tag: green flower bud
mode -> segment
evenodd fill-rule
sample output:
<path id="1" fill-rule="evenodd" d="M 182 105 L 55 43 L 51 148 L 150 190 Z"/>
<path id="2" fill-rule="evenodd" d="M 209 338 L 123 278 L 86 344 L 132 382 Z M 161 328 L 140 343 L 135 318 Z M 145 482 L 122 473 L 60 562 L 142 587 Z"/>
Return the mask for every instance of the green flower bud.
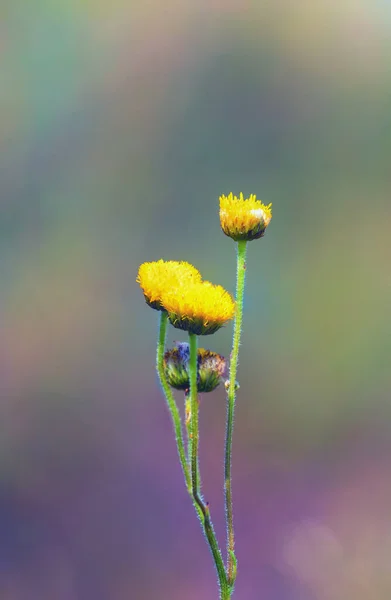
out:
<path id="1" fill-rule="evenodd" d="M 224 357 L 217 353 L 199 347 L 197 361 L 197 389 L 199 393 L 211 392 L 222 382 L 226 369 L 226 361 Z M 166 378 L 170 386 L 176 389 L 184 390 L 188 390 L 190 386 L 189 375 L 189 364 L 190 352 L 188 343 L 177 343 L 177 346 L 165 352 L 163 365 Z"/>
<path id="2" fill-rule="evenodd" d="M 197 388 L 199 392 L 209 392 L 214 390 L 223 380 L 226 369 L 226 362 L 224 357 L 214 352 L 200 348 L 198 351 L 198 373 Z"/>
<path id="3" fill-rule="evenodd" d="M 169 385 L 175 389 L 184 390 L 189 390 L 189 376 L 188 372 L 189 352 L 188 344 L 178 344 L 178 347 L 165 351 L 163 363 L 165 376 Z M 185 350 L 181 346 L 187 346 L 187 355 Z"/>

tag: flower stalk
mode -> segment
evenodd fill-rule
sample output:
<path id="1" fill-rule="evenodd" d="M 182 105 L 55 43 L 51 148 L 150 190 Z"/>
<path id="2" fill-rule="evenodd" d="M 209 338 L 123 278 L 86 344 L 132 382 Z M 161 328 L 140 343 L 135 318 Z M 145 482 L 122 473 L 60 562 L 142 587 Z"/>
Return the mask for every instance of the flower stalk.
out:
<path id="1" fill-rule="evenodd" d="M 237 564 L 234 550 L 235 546 L 235 541 L 233 521 L 232 480 L 232 442 L 236 393 L 236 381 L 241 334 L 243 313 L 243 302 L 245 282 L 246 262 L 247 241 L 237 241 L 237 260 L 236 283 L 236 311 L 234 323 L 233 341 L 230 364 L 229 382 L 227 396 L 227 417 L 226 424 L 224 482 L 225 501 L 225 505 L 227 528 L 227 572 L 228 582 L 233 586 L 235 581 Z"/>
<path id="2" fill-rule="evenodd" d="M 167 333 L 168 316 L 166 311 L 159 311 L 159 333 L 156 356 L 156 368 L 161 386 L 162 387 L 173 425 L 178 454 L 185 480 L 187 489 L 191 494 L 191 478 L 187 461 L 183 438 L 181 419 L 179 411 L 164 372 L 164 365 L 163 363 L 166 337 Z"/>
<path id="3" fill-rule="evenodd" d="M 184 444 L 181 419 L 179 411 L 166 377 L 164 369 L 164 355 L 166 338 L 167 332 L 168 316 L 165 311 L 160 311 L 159 326 L 159 334 L 157 346 L 156 361 L 156 368 L 161 386 L 163 391 L 170 414 L 174 430 L 178 454 L 185 480 L 187 490 L 192 500 L 199 518 L 202 522 L 203 515 L 201 508 L 194 500 L 192 489 L 192 483 L 190 469 L 190 436 L 188 436 L 189 449 L 188 458 L 187 458 Z M 186 426 L 188 433 L 190 428 L 190 419 L 186 421 Z"/>
<path id="4" fill-rule="evenodd" d="M 216 538 L 211 520 L 209 506 L 202 499 L 200 488 L 200 480 L 198 464 L 199 433 L 198 418 L 199 409 L 197 387 L 197 336 L 193 333 L 189 333 L 190 356 L 189 365 L 190 391 L 191 417 L 190 425 L 191 437 L 190 443 L 191 451 L 191 475 L 192 493 L 194 501 L 199 507 L 202 513 L 201 523 L 213 557 L 218 576 L 221 600 L 229 600 L 231 596 L 222 555 Z"/>

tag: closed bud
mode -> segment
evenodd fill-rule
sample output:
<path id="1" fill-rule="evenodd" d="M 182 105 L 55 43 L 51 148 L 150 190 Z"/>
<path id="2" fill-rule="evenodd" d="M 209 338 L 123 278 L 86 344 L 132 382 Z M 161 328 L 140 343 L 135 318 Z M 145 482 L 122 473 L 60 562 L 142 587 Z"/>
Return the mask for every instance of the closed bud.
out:
<path id="1" fill-rule="evenodd" d="M 250 197 L 245 199 L 242 192 L 238 198 L 231 193 L 227 196 L 223 195 L 220 198 L 220 219 L 221 227 L 224 233 L 236 241 L 249 241 L 263 237 L 264 233 L 272 218 L 271 204 L 267 205 L 256 199 L 256 195 L 252 194 Z"/>
<path id="2" fill-rule="evenodd" d="M 197 359 L 197 391 L 200 393 L 212 392 L 222 382 L 226 371 L 226 361 L 224 357 L 217 353 L 199 347 Z M 167 381 L 171 387 L 181 390 L 188 390 L 190 386 L 189 367 L 189 356 L 190 358 L 189 344 L 179 342 L 174 348 L 167 350 L 164 356 L 164 370 Z"/>

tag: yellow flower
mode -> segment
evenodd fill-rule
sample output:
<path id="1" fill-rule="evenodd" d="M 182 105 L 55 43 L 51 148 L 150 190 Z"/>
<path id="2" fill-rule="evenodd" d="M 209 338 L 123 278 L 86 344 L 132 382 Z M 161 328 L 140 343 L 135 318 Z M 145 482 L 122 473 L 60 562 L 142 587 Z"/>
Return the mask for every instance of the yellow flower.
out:
<path id="1" fill-rule="evenodd" d="M 235 196 L 231 192 L 228 196 L 222 195 L 220 198 L 220 221 L 223 232 L 236 241 L 244 240 L 248 241 L 262 237 L 272 218 L 271 204 L 265 205 L 260 201 L 256 199 L 256 195 L 252 194 L 249 198 L 244 199 L 242 192 L 239 198 Z"/>
<path id="2" fill-rule="evenodd" d="M 187 262 L 167 261 L 160 259 L 159 261 L 143 263 L 139 268 L 138 275 L 136 280 L 139 284 L 143 292 L 147 304 L 153 308 L 159 310 L 164 310 L 161 303 L 161 296 L 163 292 L 172 289 L 176 289 L 183 285 L 201 281 L 201 275 L 197 269 Z"/>
<path id="3" fill-rule="evenodd" d="M 167 310 L 170 321 L 174 327 L 185 330 L 198 335 L 205 335 L 212 334 L 220 328 L 228 321 L 233 318 L 235 311 L 235 304 L 230 294 L 221 286 L 213 284 L 207 281 L 202 282 L 198 281 L 183 285 L 180 289 L 176 288 L 168 289 L 162 293 L 161 300 L 162 306 Z"/>

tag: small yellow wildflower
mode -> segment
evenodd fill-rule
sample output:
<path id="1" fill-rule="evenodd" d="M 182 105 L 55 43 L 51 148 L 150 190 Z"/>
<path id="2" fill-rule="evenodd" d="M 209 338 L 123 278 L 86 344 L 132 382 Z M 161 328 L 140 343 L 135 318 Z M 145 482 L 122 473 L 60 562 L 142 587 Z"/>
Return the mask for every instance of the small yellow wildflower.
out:
<path id="1" fill-rule="evenodd" d="M 168 289 L 162 293 L 161 300 L 162 306 L 167 310 L 170 321 L 174 327 L 185 330 L 198 335 L 205 335 L 212 334 L 220 328 L 228 321 L 233 318 L 235 311 L 235 304 L 230 294 L 221 286 L 213 284 L 207 281 L 199 281 L 183 285 L 179 290 L 178 288 Z"/>
<path id="2" fill-rule="evenodd" d="M 249 241 L 262 237 L 272 218 L 271 204 L 265 205 L 257 199 L 255 194 L 250 195 L 250 197 L 245 199 L 242 192 L 239 198 L 234 196 L 232 192 L 227 196 L 223 195 L 220 198 L 220 221 L 223 232 L 236 241 L 244 240 Z"/>
<path id="3" fill-rule="evenodd" d="M 172 289 L 176 289 L 185 284 L 201 281 L 201 275 L 197 269 L 187 262 L 167 261 L 160 259 L 159 261 L 143 263 L 139 268 L 138 275 L 136 280 L 139 284 L 143 292 L 147 304 L 157 310 L 164 310 L 161 303 L 161 296 L 164 291 Z"/>

